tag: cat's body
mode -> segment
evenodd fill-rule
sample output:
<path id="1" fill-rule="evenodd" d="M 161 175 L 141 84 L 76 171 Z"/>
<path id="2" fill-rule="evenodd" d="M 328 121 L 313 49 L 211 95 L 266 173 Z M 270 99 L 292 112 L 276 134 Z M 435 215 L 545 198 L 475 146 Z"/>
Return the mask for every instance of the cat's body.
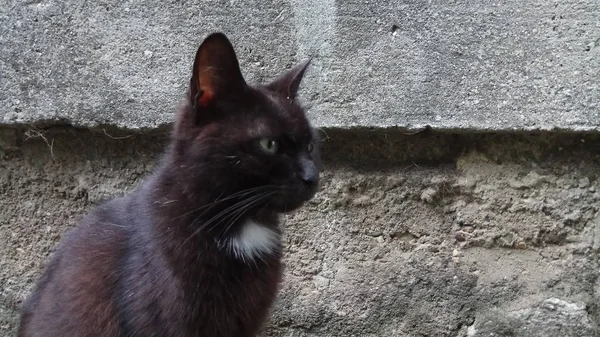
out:
<path id="1" fill-rule="evenodd" d="M 195 219 L 190 215 L 181 217 L 174 221 L 163 215 L 153 215 L 153 205 L 143 198 L 144 190 L 154 188 L 151 183 L 130 196 L 115 200 L 98 208 L 86 217 L 78 227 L 68 234 L 40 284 L 38 299 L 34 297 L 24 311 L 23 323 L 27 323 L 31 315 L 37 315 L 27 326 L 27 331 L 40 331 L 42 336 L 254 336 L 275 296 L 280 274 L 279 245 L 274 253 L 248 264 L 233 256 L 221 253 L 216 242 L 205 242 L 209 246 L 200 248 L 192 240 L 182 243 L 192 234 L 185 228 Z M 180 213 L 173 213 L 172 218 L 180 217 Z M 156 222 L 157 228 L 147 225 Z M 271 228 L 276 228 L 276 223 L 270 223 Z M 162 238 L 165 234 L 173 237 Z"/>
<path id="2" fill-rule="evenodd" d="M 256 337 L 276 296 L 281 274 L 281 247 L 278 214 L 298 207 L 314 195 L 318 181 L 317 154 L 314 150 L 312 129 L 294 98 L 306 64 L 296 67 L 269 86 L 245 86 L 233 50 L 224 35 L 214 34 L 207 38 L 198 51 L 188 99 L 180 110 L 170 146 L 157 171 L 132 193 L 105 203 L 86 216 L 79 225 L 65 236 L 30 297 L 23 305 L 19 337 L 89 336 L 118 337 L 149 336 Z"/>

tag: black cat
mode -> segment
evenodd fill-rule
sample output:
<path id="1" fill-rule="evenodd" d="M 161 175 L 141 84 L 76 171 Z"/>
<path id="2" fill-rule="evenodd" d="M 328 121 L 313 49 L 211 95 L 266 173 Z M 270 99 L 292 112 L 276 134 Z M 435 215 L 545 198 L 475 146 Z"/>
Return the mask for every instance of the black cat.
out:
<path id="1" fill-rule="evenodd" d="M 233 47 L 224 34 L 216 33 L 207 37 L 197 51 L 187 99 L 177 116 L 171 141 L 161 163 L 153 175 L 131 194 L 109 201 L 88 214 L 75 229 L 66 234 L 32 294 L 24 303 L 18 337 L 74 337 L 95 336 L 110 337 L 157 336 L 248 337 L 257 335 L 276 296 L 281 276 L 281 247 L 278 214 L 298 208 L 316 194 L 319 177 L 319 163 L 317 141 L 303 110 L 296 101 L 296 94 L 308 62 L 298 65 L 270 84 L 250 86 L 243 79 Z"/>

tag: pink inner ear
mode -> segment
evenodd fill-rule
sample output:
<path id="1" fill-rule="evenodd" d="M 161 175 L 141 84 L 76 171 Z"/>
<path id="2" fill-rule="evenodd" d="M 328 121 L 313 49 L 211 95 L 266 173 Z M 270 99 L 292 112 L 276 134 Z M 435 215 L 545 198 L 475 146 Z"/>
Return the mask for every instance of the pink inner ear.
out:
<path id="1" fill-rule="evenodd" d="M 214 96 L 214 92 L 210 90 L 203 90 L 203 91 L 202 95 L 198 98 L 198 103 L 203 106 L 206 106 L 213 100 Z"/>

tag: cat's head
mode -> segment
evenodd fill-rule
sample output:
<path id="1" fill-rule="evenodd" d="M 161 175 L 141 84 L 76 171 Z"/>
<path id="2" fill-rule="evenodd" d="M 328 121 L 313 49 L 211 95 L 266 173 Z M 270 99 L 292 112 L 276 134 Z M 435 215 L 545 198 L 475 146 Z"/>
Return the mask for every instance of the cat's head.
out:
<path id="1" fill-rule="evenodd" d="M 215 195 L 242 195 L 255 196 L 256 204 L 280 212 L 296 209 L 315 195 L 318 186 L 320 162 L 317 136 L 306 117 L 305 112 L 296 99 L 299 86 L 309 61 L 300 64 L 285 72 L 272 82 L 266 84 L 248 85 L 243 77 L 233 47 L 225 35 L 216 33 L 207 37 L 197 51 L 193 67 L 187 102 L 178 115 L 174 132 L 174 148 L 177 162 L 183 175 L 188 178 L 192 189 L 198 188 L 200 193 L 211 193 Z"/>

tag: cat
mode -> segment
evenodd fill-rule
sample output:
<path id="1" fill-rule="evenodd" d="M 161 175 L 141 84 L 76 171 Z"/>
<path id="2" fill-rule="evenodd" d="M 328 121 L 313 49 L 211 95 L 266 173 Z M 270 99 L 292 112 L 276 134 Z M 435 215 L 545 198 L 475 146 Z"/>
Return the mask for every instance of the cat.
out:
<path id="1" fill-rule="evenodd" d="M 198 46 L 187 96 L 177 114 L 169 144 L 155 171 L 130 194 L 113 199 L 99 206 L 84 217 L 77 226 L 65 235 L 32 292 L 22 306 L 18 337 L 113 337 L 156 336 L 249 337 L 257 335 L 266 321 L 277 294 L 282 275 L 282 242 L 278 219 L 281 214 L 295 210 L 314 197 L 318 189 L 321 167 L 318 138 L 297 98 L 297 91 L 311 59 L 290 69 L 268 84 L 249 85 L 243 78 L 234 48 L 224 33 L 212 33 Z"/>

